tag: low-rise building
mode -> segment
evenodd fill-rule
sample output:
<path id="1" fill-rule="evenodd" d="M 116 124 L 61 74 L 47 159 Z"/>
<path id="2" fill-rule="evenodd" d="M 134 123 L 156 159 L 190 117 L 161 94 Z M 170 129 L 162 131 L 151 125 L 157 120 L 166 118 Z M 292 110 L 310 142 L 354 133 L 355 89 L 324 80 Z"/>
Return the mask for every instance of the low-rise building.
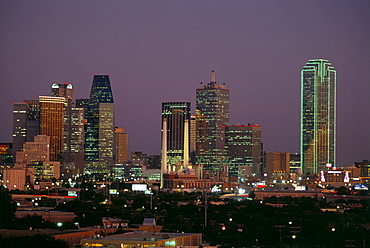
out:
<path id="1" fill-rule="evenodd" d="M 102 247 L 119 248 L 128 247 L 132 248 L 153 247 L 163 247 L 167 246 L 186 247 L 199 247 L 202 243 L 202 233 L 169 233 L 165 232 L 161 233 L 157 232 L 152 232 L 138 231 L 136 232 L 131 232 L 120 234 L 112 235 L 104 237 L 89 238 L 83 239 L 80 242 L 83 248 L 94 247 Z"/>

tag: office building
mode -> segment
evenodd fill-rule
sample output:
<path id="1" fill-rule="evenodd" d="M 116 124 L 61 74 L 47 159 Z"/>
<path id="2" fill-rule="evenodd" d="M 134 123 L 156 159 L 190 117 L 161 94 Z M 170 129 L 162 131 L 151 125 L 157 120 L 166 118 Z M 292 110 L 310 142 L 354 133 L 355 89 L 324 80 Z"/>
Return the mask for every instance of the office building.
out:
<path id="1" fill-rule="evenodd" d="M 314 59 L 308 61 L 301 72 L 301 120 L 300 147 L 302 172 L 305 174 L 315 174 L 327 167 L 336 167 L 336 71 L 329 61 L 324 59 Z"/>
<path id="2" fill-rule="evenodd" d="M 40 134 L 50 136 L 50 161 L 62 161 L 62 157 L 64 149 L 65 135 L 65 115 L 66 99 L 63 97 L 39 96 L 40 108 Z"/>
<path id="3" fill-rule="evenodd" d="M 15 155 L 15 152 L 18 151 L 22 150 L 23 146 L 23 143 L 27 142 L 26 141 L 26 136 L 27 131 L 26 126 L 28 115 L 28 104 L 26 103 L 13 103 L 13 150 L 14 150 L 13 154 Z"/>
<path id="4" fill-rule="evenodd" d="M 109 173 L 114 162 L 114 127 L 115 129 L 114 120 L 114 102 L 109 77 L 108 75 L 95 75 L 93 81 L 86 114 L 87 122 L 85 136 L 85 172 L 88 174 L 94 174 L 103 175 Z"/>
<path id="5" fill-rule="evenodd" d="M 261 127 L 257 125 L 251 124 L 246 125 L 239 125 L 225 126 L 225 149 L 227 154 L 228 162 L 228 167 L 229 177 L 238 177 L 238 181 L 243 182 L 245 181 L 247 177 L 253 176 L 257 176 L 261 174 L 262 149 L 261 136 Z"/>
<path id="6" fill-rule="evenodd" d="M 69 84 L 65 82 L 66 83 L 60 84 L 54 83 L 52 86 L 52 96 L 59 97 L 63 97 L 68 98 L 72 100 L 73 103 L 74 99 L 74 90 L 72 84 Z"/>
<path id="7" fill-rule="evenodd" d="M 62 165 L 64 169 L 73 166 L 74 162 L 72 156 L 73 155 L 71 140 L 72 142 L 72 109 L 74 106 L 74 90 L 72 84 L 65 83 L 61 84 L 54 83 L 52 86 L 52 96 L 57 97 L 65 97 L 65 108 L 64 113 L 65 117 L 64 124 L 64 140 L 62 160 Z"/>
<path id="8" fill-rule="evenodd" d="M 166 136 L 167 148 L 167 163 L 168 168 L 172 168 L 176 167 L 183 168 L 184 158 L 184 153 L 187 148 L 187 155 L 189 155 L 190 143 L 189 133 L 190 107 L 190 102 L 162 102 L 162 131 L 164 130 L 163 123 L 166 123 L 167 127 L 166 128 L 167 132 Z M 186 157 L 186 164 L 189 160 L 189 156 Z M 166 122 L 163 122 L 163 118 L 166 118 Z M 185 141 L 185 134 L 187 139 L 185 143 Z M 186 148 L 185 149 L 184 144 L 186 144 Z M 187 131 L 187 134 L 184 133 Z"/>
<path id="9" fill-rule="evenodd" d="M 39 162 L 50 161 L 50 137 L 46 135 L 39 135 L 34 137 L 34 141 L 32 142 L 25 142 L 23 145 L 23 152 L 18 152 L 17 155 L 18 157 L 18 154 L 23 153 L 23 161 L 20 161 L 28 165 L 32 164 L 35 162 Z"/>
<path id="10" fill-rule="evenodd" d="M 264 154 L 264 160 L 266 171 L 265 178 L 270 179 L 286 180 L 290 179 L 290 153 L 280 152 L 268 152 Z"/>
<path id="11" fill-rule="evenodd" d="M 214 70 L 212 70 L 211 79 L 208 84 L 201 83 L 200 87 L 196 91 L 196 103 L 197 141 L 196 154 L 197 164 L 203 165 L 204 169 L 208 170 L 210 174 L 215 175 L 219 172 L 225 170 L 226 158 L 225 147 L 225 137 L 224 126 L 229 124 L 229 91 L 224 83 L 223 85 L 217 84 Z"/>
<path id="12" fill-rule="evenodd" d="M 28 107 L 27 112 L 28 117 L 26 123 L 26 141 L 29 142 L 33 141 L 35 136 L 39 135 L 40 133 L 40 104 L 39 99 L 35 100 L 24 100 L 24 103 L 27 103 Z"/>
<path id="13" fill-rule="evenodd" d="M 122 163 L 123 161 L 127 161 L 129 160 L 128 151 L 128 135 L 125 131 L 124 127 L 115 127 L 115 155 L 116 163 Z"/>
<path id="14" fill-rule="evenodd" d="M 84 121 L 85 121 L 84 116 L 84 108 L 74 107 L 71 110 L 71 126 L 70 131 L 71 129 L 70 153 L 70 157 L 69 164 L 71 169 L 77 169 L 76 173 L 79 174 L 83 173 L 84 163 L 84 144 L 85 140 Z"/>

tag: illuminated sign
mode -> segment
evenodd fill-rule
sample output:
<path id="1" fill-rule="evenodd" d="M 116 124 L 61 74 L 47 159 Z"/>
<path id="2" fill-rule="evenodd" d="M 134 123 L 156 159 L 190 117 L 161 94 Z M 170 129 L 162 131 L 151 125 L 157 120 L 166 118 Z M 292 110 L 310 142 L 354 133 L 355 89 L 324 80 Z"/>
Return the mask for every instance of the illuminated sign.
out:
<path id="1" fill-rule="evenodd" d="M 52 88 L 59 88 L 59 85 L 55 83 L 52 85 Z"/>
<path id="2" fill-rule="evenodd" d="M 7 151 L 9 147 L 8 145 L 0 145 L 0 154 L 7 154 Z"/>
<path id="3" fill-rule="evenodd" d="M 109 194 L 114 195 L 120 194 L 117 192 L 117 189 L 110 189 L 109 192 Z"/>
<path id="4" fill-rule="evenodd" d="M 176 244 L 174 240 L 170 240 L 172 241 L 165 241 L 165 246 L 175 246 Z"/>
<path id="5" fill-rule="evenodd" d="M 77 197 L 77 192 L 75 191 L 68 191 L 68 196 L 72 196 Z"/>
<path id="6" fill-rule="evenodd" d="M 356 184 L 355 186 L 354 184 L 354 189 L 357 190 L 368 190 L 368 185 L 364 184 Z"/>
<path id="7" fill-rule="evenodd" d="M 146 191 L 147 189 L 147 185 L 145 184 L 132 184 L 132 191 Z"/>
<path id="8" fill-rule="evenodd" d="M 67 87 L 67 89 L 73 89 L 73 88 L 72 84 L 68 84 Z"/>
<path id="9" fill-rule="evenodd" d="M 222 188 L 221 184 L 219 187 L 219 185 L 215 185 L 211 188 L 211 192 L 216 193 L 217 192 L 221 192 Z"/>
<path id="10" fill-rule="evenodd" d="M 296 191 L 305 191 L 306 190 L 306 186 L 302 185 L 297 185 L 295 188 Z"/>

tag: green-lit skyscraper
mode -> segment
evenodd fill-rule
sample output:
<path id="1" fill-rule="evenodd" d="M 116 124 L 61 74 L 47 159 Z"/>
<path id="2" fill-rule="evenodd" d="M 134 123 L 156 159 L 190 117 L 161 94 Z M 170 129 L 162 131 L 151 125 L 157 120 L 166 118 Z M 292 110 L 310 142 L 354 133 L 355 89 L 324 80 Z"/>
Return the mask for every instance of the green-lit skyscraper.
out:
<path id="1" fill-rule="evenodd" d="M 336 166 L 336 72 L 334 68 L 328 60 L 322 59 L 312 59 L 306 64 L 301 72 L 301 121 L 300 142 L 301 162 L 302 172 L 305 174 L 312 174 L 317 173 L 322 170 L 327 166 Z"/>
<path id="2" fill-rule="evenodd" d="M 197 164 L 203 165 L 206 170 L 210 171 L 211 175 L 225 170 L 224 166 L 227 162 L 225 148 L 225 126 L 229 125 L 229 91 L 224 83 L 221 85 L 216 82 L 215 74 L 212 69 L 211 79 L 209 83 L 204 86 L 201 82 L 201 87 L 196 90 L 196 128 L 197 132 L 196 143 L 196 152 Z"/>

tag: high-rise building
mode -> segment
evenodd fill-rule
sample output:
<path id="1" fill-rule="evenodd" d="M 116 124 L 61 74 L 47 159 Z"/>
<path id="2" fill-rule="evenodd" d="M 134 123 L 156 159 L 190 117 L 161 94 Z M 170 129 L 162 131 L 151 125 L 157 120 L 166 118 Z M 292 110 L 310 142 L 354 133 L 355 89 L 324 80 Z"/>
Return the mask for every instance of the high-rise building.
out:
<path id="1" fill-rule="evenodd" d="M 83 173 L 84 163 L 84 144 L 85 140 L 84 123 L 85 119 L 84 118 L 84 108 L 77 107 L 73 107 L 71 111 L 71 133 L 70 137 L 71 137 L 70 159 L 71 167 L 74 169 L 78 169 L 77 173 L 81 174 Z"/>
<path id="2" fill-rule="evenodd" d="M 54 83 L 52 86 L 52 96 L 61 97 L 65 97 L 71 99 L 73 102 L 74 100 L 74 90 L 72 84 L 65 83 L 61 84 Z"/>
<path id="3" fill-rule="evenodd" d="M 125 131 L 124 127 L 115 127 L 115 153 L 116 163 L 121 163 L 124 161 L 128 161 L 128 156 L 129 158 L 128 151 L 128 135 Z"/>
<path id="4" fill-rule="evenodd" d="M 301 72 L 301 121 L 300 144 L 301 160 L 302 172 L 305 174 L 315 174 L 327 167 L 336 166 L 336 72 L 333 66 L 326 59 L 312 59 L 306 64 Z"/>
<path id="5" fill-rule="evenodd" d="M 24 102 L 28 104 L 28 116 L 26 124 L 26 131 L 27 129 L 26 136 L 26 141 L 29 142 L 33 141 L 35 136 L 39 135 L 40 133 L 40 104 L 39 99 L 35 100 L 24 100 Z"/>
<path id="6" fill-rule="evenodd" d="M 238 177 L 238 180 L 242 182 L 249 176 L 255 176 L 260 175 L 261 171 L 261 158 L 262 154 L 261 131 L 261 127 L 257 125 L 251 124 L 246 125 L 239 125 L 225 126 L 225 133 L 226 137 L 225 148 L 227 153 L 228 161 L 228 171 L 230 177 Z"/>
<path id="7" fill-rule="evenodd" d="M 85 162 L 86 160 L 85 172 L 89 174 L 97 174 L 102 175 L 110 172 L 111 167 L 114 163 L 113 148 L 114 150 L 114 102 L 109 77 L 108 75 L 95 75 L 93 81 L 88 104 L 87 115 L 87 123 L 85 135 Z"/>
<path id="8" fill-rule="evenodd" d="M 62 161 L 61 161 L 64 169 L 74 167 L 74 160 L 71 141 L 72 141 L 72 109 L 74 106 L 74 90 L 72 84 L 65 83 L 61 84 L 54 83 L 52 86 L 52 96 L 57 97 L 65 97 L 65 108 L 64 115 L 65 113 L 64 128 L 64 135 L 63 133 L 64 139 L 63 152 Z"/>
<path id="9" fill-rule="evenodd" d="M 50 137 L 46 135 L 39 135 L 34 137 L 34 141 L 32 142 L 25 142 L 23 145 L 23 161 L 18 161 L 25 163 L 29 165 L 35 162 L 39 162 L 50 161 Z"/>
<path id="10" fill-rule="evenodd" d="M 201 165 L 212 174 L 217 174 L 217 172 L 224 171 L 224 165 L 226 164 L 225 141 L 225 133 L 224 126 L 229 124 L 229 91 L 226 87 L 225 83 L 221 85 L 217 83 L 214 70 L 212 70 L 211 79 L 209 83 L 205 85 L 201 82 L 201 87 L 196 90 L 196 100 L 197 142 L 196 140 L 197 145 L 196 149 L 197 164 Z"/>
<path id="11" fill-rule="evenodd" d="M 50 161 L 61 161 L 64 148 L 64 144 L 65 140 L 64 136 L 65 124 L 65 115 L 66 99 L 63 97 L 39 96 L 40 108 L 40 134 L 50 136 Z"/>
<path id="12" fill-rule="evenodd" d="M 267 178 L 270 179 L 275 177 L 280 178 L 286 180 L 289 178 L 290 170 L 290 153 L 280 152 L 269 152 L 264 154 L 264 162 L 265 162 Z"/>
<path id="13" fill-rule="evenodd" d="M 190 102 L 162 102 L 162 131 L 164 130 L 163 125 L 163 119 L 166 118 L 167 129 L 167 160 L 166 164 L 171 166 L 172 165 L 183 165 L 184 159 L 184 154 L 185 146 L 184 148 L 185 130 L 185 125 L 188 125 L 187 132 L 189 132 L 190 108 Z M 189 151 L 190 147 L 190 137 L 191 136 L 187 135 L 187 151 Z M 189 162 L 189 157 L 185 159 Z"/>
<path id="14" fill-rule="evenodd" d="M 26 141 L 27 130 L 26 127 L 28 116 L 28 104 L 26 103 L 13 103 L 13 151 L 14 149 L 13 155 L 15 155 L 15 152 L 23 149 L 23 145 Z"/>
<path id="15" fill-rule="evenodd" d="M 24 103 L 13 103 L 13 145 L 12 154 L 14 159 L 16 151 L 22 150 L 24 142 L 31 142 L 34 140 L 34 136 L 40 135 L 40 105 L 39 100 L 24 100 Z"/>

